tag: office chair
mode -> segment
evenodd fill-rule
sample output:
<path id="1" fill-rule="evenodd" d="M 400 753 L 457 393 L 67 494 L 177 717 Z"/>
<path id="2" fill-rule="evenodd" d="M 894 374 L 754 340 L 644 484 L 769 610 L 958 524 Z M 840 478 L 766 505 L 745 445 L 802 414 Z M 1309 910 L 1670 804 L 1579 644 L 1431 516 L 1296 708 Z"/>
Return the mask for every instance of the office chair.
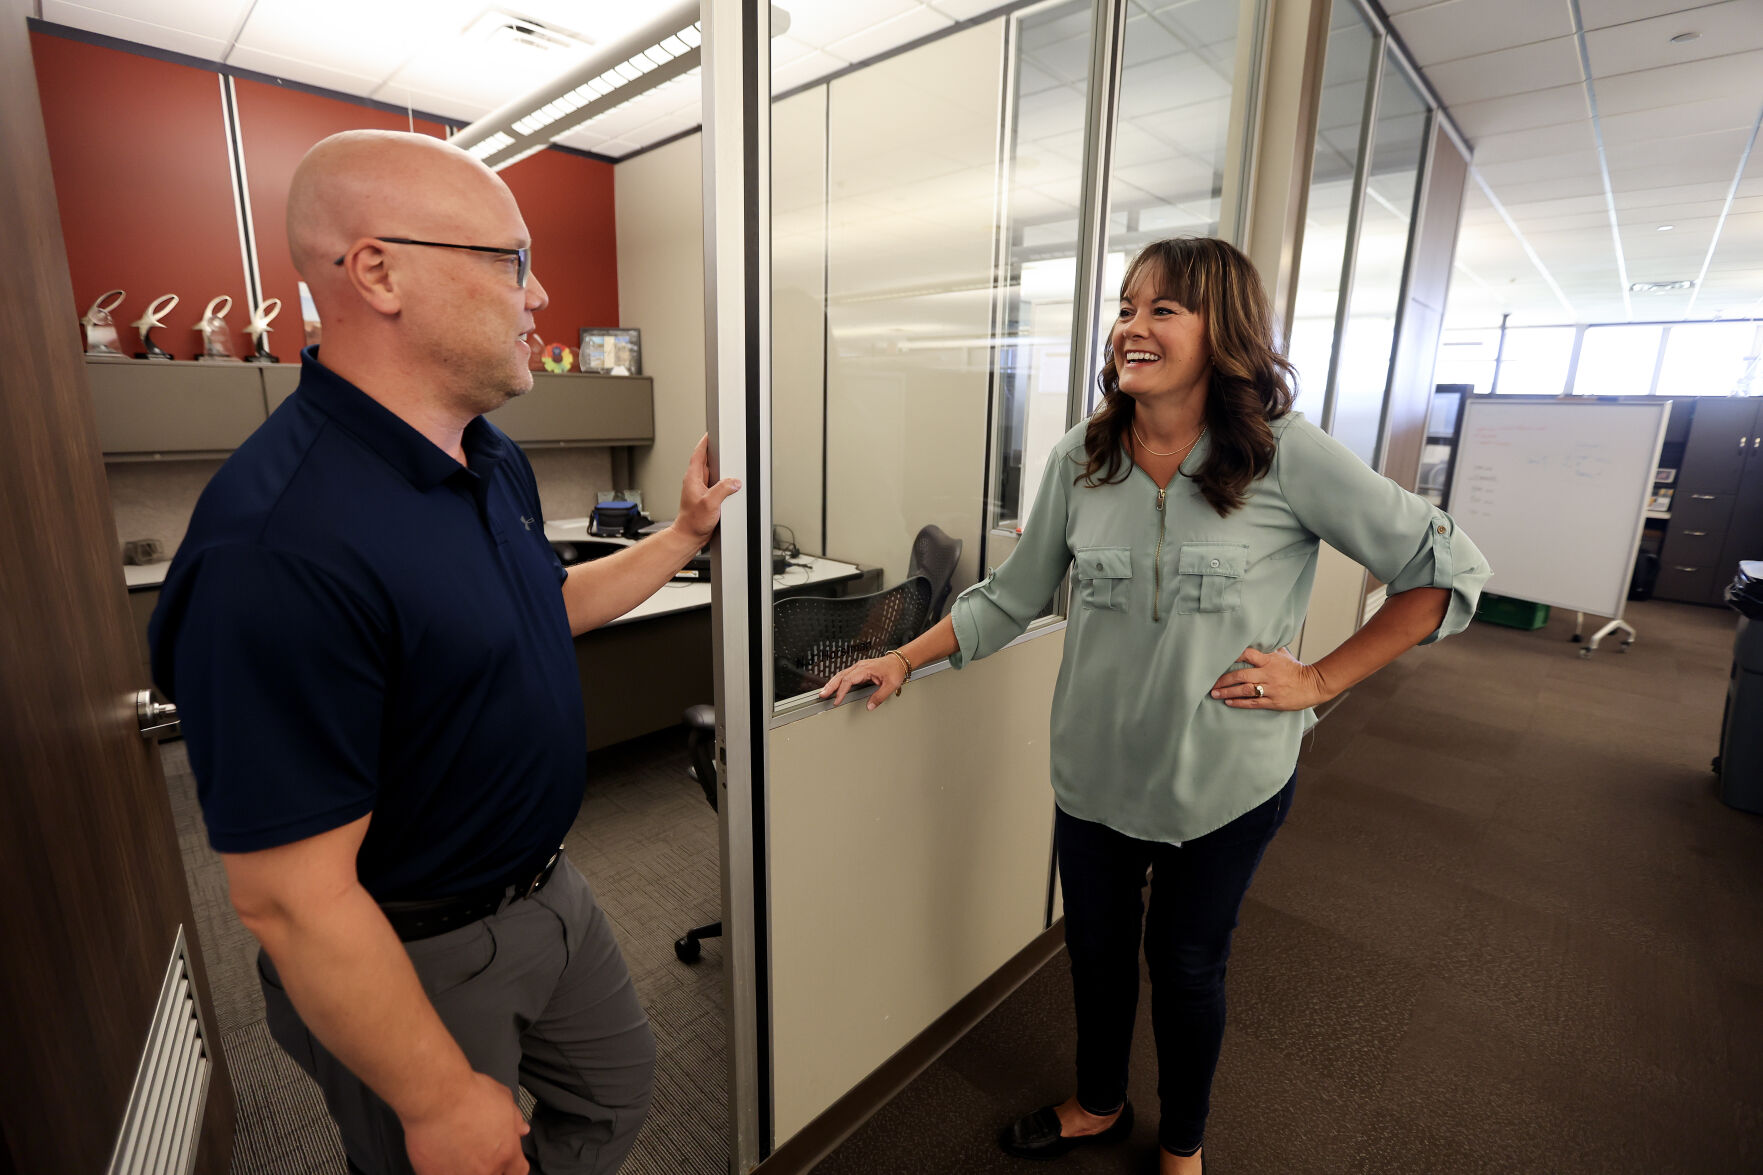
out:
<path id="1" fill-rule="evenodd" d="M 774 607 L 774 693 L 779 700 L 819 689 L 829 678 L 860 660 L 881 655 L 905 643 L 923 631 L 930 608 L 931 582 L 925 575 L 913 575 L 893 587 L 871 595 L 837 598 L 801 596 L 779 600 Z"/>
<path id="2" fill-rule="evenodd" d="M 714 810 L 718 807 L 716 766 L 714 759 L 715 733 L 715 712 L 711 705 L 695 705 L 685 710 L 682 720 L 687 729 L 687 745 L 692 773 L 700 785 L 707 801 Z M 723 923 L 719 920 L 690 930 L 674 944 L 676 956 L 684 963 L 695 963 L 701 956 L 700 940 L 723 936 Z"/>
<path id="3" fill-rule="evenodd" d="M 963 549 L 963 541 L 949 536 L 933 523 L 921 528 L 914 540 L 907 572 L 907 576 L 924 576 L 931 584 L 931 599 L 925 622 L 926 629 L 941 619 L 949 598 L 952 578 Z"/>

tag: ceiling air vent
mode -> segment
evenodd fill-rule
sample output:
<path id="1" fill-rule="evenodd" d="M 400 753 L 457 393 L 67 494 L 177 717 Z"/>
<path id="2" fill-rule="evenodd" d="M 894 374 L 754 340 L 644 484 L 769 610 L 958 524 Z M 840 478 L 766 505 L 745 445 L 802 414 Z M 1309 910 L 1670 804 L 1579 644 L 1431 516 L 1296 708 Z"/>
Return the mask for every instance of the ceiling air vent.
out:
<path id="1" fill-rule="evenodd" d="M 1681 280 L 1672 282 L 1635 282 L 1630 285 L 1629 290 L 1634 293 L 1654 294 L 1690 290 L 1695 288 L 1696 282 L 1692 280 Z"/>
<path id="2" fill-rule="evenodd" d="M 519 49 L 528 52 L 555 53 L 578 53 L 591 48 L 592 42 L 579 34 L 547 25 L 502 9 L 489 9 L 467 28 L 464 34 L 467 40 L 497 50 Z"/>

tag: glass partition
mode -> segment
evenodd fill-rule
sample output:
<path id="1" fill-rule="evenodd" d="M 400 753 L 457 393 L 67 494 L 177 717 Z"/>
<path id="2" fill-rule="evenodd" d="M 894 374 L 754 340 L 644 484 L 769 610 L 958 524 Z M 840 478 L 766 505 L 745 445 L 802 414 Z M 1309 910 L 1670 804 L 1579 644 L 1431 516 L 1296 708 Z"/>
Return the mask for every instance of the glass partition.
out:
<path id="1" fill-rule="evenodd" d="M 1316 424 L 1322 423 L 1340 296 L 1340 283 L 1352 215 L 1354 178 L 1358 171 L 1366 96 L 1377 49 L 1374 33 L 1354 3 L 1335 3 L 1325 53 L 1323 81 L 1297 284 L 1296 307 L 1290 328 L 1288 356 L 1298 371 L 1296 408 Z"/>
<path id="2" fill-rule="evenodd" d="M 1025 11 L 1018 17 L 1012 47 L 1007 203 L 1004 213 L 1007 254 L 999 291 L 1003 308 L 997 337 L 993 477 L 988 529 L 1014 535 L 1026 515 L 1050 449 L 1065 432 L 1084 149 L 1084 126 L 1091 40 L 1089 0 L 1064 0 Z"/>
<path id="3" fill-rule="evenodd" d="M 1378 467 L 1385 398 L 1416 194 L 1430 119 L 1429 105 L 1393 56 L 1386 54 L 1380 77 L 1369 167 L 1366 173 L 1347 314 L 1334 380 L 1334 404 L 1330 431 L 1371 466 Z"/>

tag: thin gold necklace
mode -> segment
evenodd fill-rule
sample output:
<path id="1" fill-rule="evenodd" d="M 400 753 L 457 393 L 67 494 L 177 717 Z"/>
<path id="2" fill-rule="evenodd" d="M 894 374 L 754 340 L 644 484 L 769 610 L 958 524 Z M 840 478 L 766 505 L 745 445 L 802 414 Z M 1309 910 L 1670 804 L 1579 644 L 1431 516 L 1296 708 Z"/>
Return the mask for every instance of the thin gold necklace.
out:
<path id="1" fill-rule="evenodd" d="M 1207 426 L 1203 426 L 1201 430 L 1185 445 L 1171 451 L 1163 452 L 1152 449 L 1144 440 L 1136 426 L 1136 420 L 1130 422 L 1130 426 L 1136 442 L 1145 452 L 1162 457 L 1172 456 L 1190 450 L 1207 431 Z"/>

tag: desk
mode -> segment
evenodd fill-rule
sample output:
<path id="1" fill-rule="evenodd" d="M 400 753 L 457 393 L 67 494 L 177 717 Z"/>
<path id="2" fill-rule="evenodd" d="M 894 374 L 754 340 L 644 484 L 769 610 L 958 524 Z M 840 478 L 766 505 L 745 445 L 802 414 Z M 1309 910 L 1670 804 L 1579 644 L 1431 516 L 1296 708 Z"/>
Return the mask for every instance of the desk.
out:
<path id="1" fill-rule="evenodd" d="M 589 751 L 679 724 L 685 708 L 714 700 L 711 618 L 712 585 L 701 581 L 674 581 L 619 618 L 576 638 L 575 650 L 586 715 Z M 879 590 L 880 570 L 813 556 L 801 556 L 773 579 L 774 599 L 792 595 L 842 595 L 851 591 Z M 566 519 L 546 522 L 546 537 L 552 541 L 580 541 L 588 537 L 586 519 Z"/>

